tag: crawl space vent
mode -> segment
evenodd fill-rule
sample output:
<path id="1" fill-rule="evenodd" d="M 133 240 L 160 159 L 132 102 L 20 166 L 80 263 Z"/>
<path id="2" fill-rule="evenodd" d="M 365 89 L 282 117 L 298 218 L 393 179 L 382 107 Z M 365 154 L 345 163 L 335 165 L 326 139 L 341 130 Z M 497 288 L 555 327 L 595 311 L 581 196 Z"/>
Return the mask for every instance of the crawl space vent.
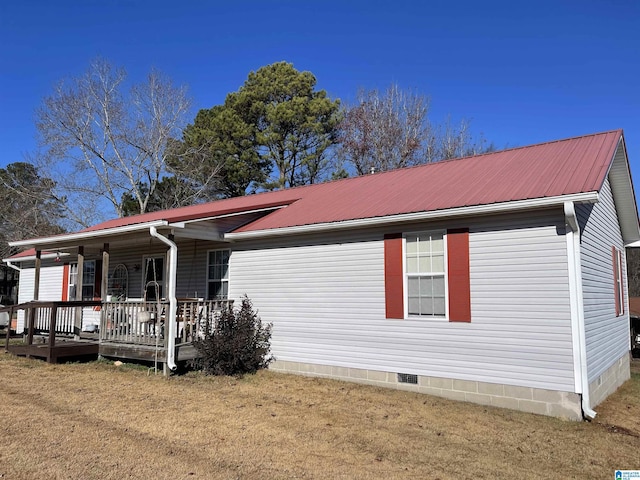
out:
<path id="1" fill-rule="evenodd" d="M 399 383 L 416 384 L 418 383 L 418 380 L 417 375 L 413 374 L 398 373 L 397 376 L 397 380 Z"/>

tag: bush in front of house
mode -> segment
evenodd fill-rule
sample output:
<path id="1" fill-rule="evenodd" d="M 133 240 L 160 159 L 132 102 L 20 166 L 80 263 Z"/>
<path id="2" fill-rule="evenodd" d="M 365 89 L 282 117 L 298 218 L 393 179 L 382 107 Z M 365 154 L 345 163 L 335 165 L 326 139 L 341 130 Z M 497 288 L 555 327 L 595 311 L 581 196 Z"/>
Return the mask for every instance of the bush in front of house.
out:
<path id="1" fill-rule="evenodd" d="M 195 362 L 195 366 L 202 369 L 205 373 L 213 375 L 231 375 L 240 376 L 247 373 L 255 373 L 258 369 L 266 368 L 273 359 L 270 353 L 270 343 L 272 328 L 271 324 L 263 325 L 249 298 L 245 294 L 239 309 L 228 308 L 221 313 L 212 329 L 208 331 L 203 339 L 194 341 L 194 345 L 199 354 L 199 358 Z"/>

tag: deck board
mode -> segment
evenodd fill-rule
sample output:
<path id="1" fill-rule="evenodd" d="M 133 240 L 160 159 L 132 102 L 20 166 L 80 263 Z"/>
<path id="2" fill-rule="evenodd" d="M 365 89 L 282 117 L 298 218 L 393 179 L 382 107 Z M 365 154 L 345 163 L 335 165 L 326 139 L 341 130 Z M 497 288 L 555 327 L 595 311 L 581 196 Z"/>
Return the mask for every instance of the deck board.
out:
<path id="1" fill-rule="evenodd" d="M 99 346 L 97 341 L 59 341 L 52 348 L 48 343 L 25 345 L 8 345 L 7 350 L 8 352 L 18 356 L 28 356 L 36 358 L 41 358 L 51 363 L 56 363 L 60 359 L 93 356 L 97 357 L 99 350 Z"/>

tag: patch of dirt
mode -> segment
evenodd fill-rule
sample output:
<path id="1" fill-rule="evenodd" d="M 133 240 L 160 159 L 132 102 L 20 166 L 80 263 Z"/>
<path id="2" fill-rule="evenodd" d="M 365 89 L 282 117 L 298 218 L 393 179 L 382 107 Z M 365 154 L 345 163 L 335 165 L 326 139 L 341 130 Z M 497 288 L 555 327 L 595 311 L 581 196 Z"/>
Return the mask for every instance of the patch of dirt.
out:
<path id="1" fill-rule="evenodd" d="M 608 431 L 608 432 L 617 434 L 626 435 L 637 438 L 640 438 L 640 434 L 637 433 L 627 428 L 615 425 L 599 423 L 599 425 Z"/>

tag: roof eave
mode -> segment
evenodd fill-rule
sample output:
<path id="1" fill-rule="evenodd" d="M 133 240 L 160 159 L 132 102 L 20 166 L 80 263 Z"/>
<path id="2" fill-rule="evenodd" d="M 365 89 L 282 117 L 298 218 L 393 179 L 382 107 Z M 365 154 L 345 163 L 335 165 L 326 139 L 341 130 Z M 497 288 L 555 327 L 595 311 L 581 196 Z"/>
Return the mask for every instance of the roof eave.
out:
<path id="1" fill-rule="evenodd" d="M 565 195 L 505 202 L 483 205 L 459 207 L 432 211 L 408 213 L 378 217 L 295 226 L 271 229 L 240 232 L 229 232 L 224 235 L 225 240 L 231 241 L 308 233 L 356 228 L 374 227 L 392 224 L 441 219 L 475 215 L 485 215 L 523 210 L 544 208 L 563 205 L 565 201 L 571 201 L 579 203 L 596 203 L 599 198 L 598 191 Z"/>
<path id="2" fill-rule="evenodd" d="M 27 261 L 32 261 L 36 260 L 36 255 L 30 255 L 28 256 L 3 258 L 2 261 L 4 263 L 15 263 Z M 54 253 L 48 252 L 50 253 L 42 253 L 41 260 L 50 259 L 54 259 L 69 256 L 69 253 Z"/>
<path id="3" fill-rule="evenodd" d="M 638 221 L 638 215 L 637 206 L 633 182 L 631 175 L 629 163 L 624 136 L 621 131 L 620 138 L 613 153 L 608 171 L 606 176 L 609 180 L 619 220 L 621 232 L 625 245 L 631 244 L 640 240 L 640 224 Z"/>
<path id="4" fill-rule="evenodd" d="M 169 225 L 167 220 L 157 220 L 136 224 L 91 231 L 84 231 L 47 237 L 9 242 L 9 246 L 21 248 L 34 248 L 38 250 L 68 247 L 72 245 L 76 246 L 87 240 L 95 240 L 99 238 L 107 239 L 110 237 L 135 232 L 143 231 L 147 230 L 151 227 L 160 227 Z"/>

